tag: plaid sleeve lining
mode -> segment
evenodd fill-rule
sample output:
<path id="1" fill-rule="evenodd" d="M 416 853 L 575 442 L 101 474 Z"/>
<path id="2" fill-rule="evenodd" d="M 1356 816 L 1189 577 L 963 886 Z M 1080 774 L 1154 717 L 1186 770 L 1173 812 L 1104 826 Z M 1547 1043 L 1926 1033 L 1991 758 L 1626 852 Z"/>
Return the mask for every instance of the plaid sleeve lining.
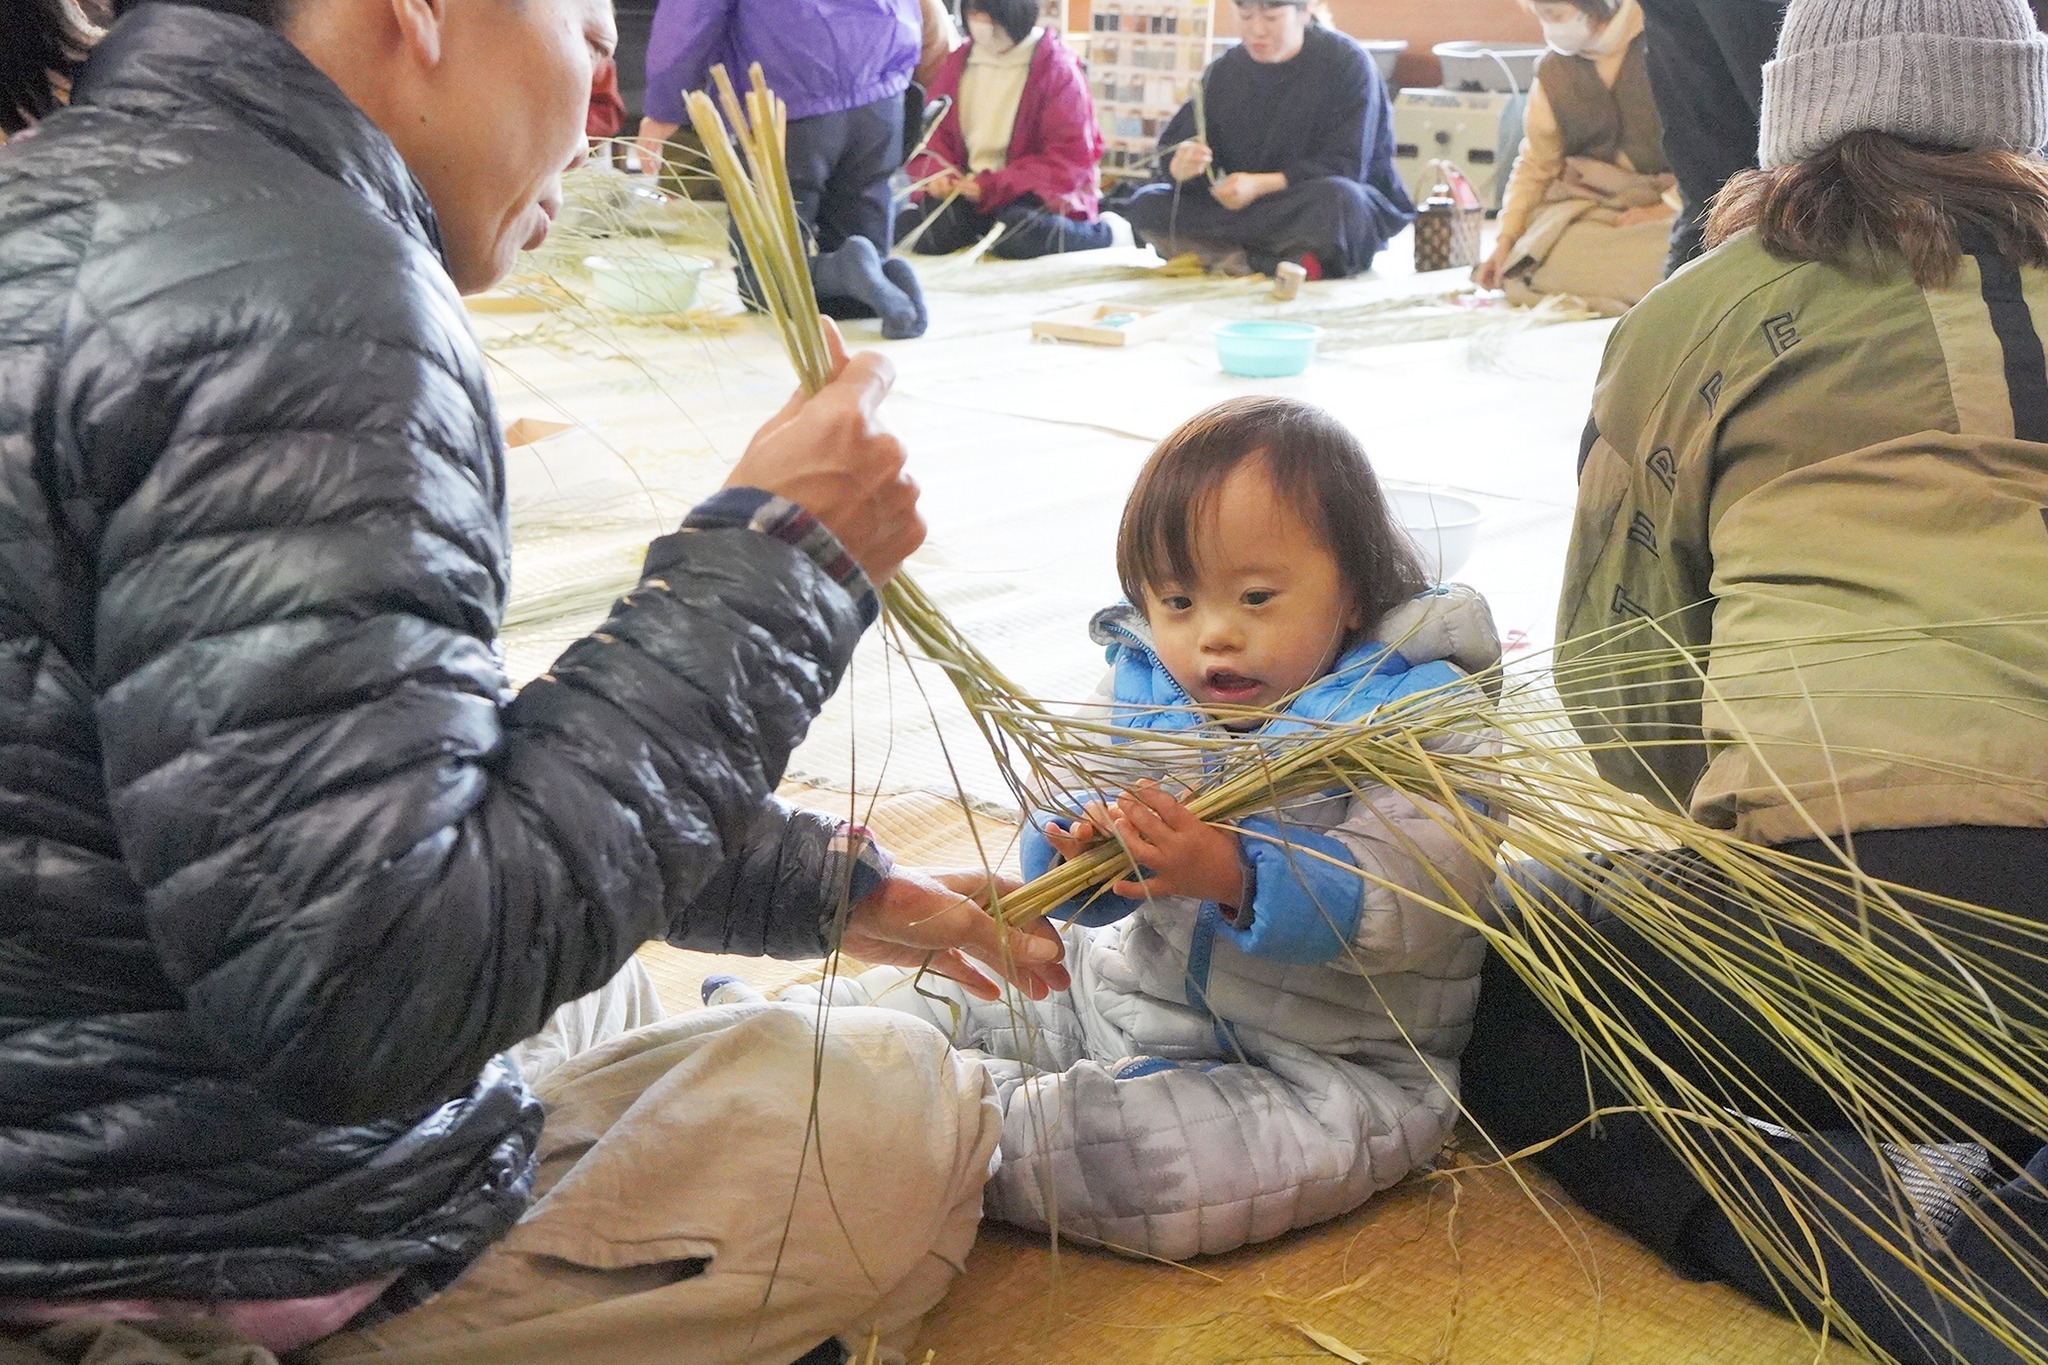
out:
<path id="1" fill-rule="evenodd" d="M 723 488 L 689 512 L 681 528 L 685 532 L 712 529 L 749 529 L 782 541 L 804 552 L 854 599 L 866 624 L 872 624 L 880 614 L 879 596 L 862 568 L 825 524 L 796 503 L 763 490 L 751 488 Z"/>
<path id="2" fill-rule="evenodd" d="M 833 868 L 827 879 L 827 885 L 845 884 L 848 888 L 848 904 L 857 904 L 878 888 L 893 871 L 892 859 L 865 826 L 842 821 L 828 848 Z M 842 872 L 848 859 L 853 863 L 850 869 Z"/>

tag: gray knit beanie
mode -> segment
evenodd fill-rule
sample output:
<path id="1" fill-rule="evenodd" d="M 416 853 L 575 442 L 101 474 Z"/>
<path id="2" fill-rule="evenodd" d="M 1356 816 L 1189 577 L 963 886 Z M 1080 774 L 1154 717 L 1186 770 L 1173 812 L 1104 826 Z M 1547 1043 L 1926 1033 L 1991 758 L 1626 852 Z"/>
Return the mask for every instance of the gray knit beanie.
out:
<path id="1" fill-rule="evenodd" d="M 1760 164 L 1768 169 L 1807 159 L 1853 132 L 1869 130 L 1940 148 L 2036 152 L 2048 143 L 2048 47 L 2025 0 L 1790 0 L 1776 57 L 1764 70 Z"/>

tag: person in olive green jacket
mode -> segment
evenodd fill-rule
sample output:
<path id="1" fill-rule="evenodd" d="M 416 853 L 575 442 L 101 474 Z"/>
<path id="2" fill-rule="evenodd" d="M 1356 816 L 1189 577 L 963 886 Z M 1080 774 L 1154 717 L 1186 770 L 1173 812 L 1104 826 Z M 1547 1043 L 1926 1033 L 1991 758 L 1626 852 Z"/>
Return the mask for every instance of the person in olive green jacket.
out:
<path id="1" fill-rule="evenodd" d="M 1566 1135 L 1535 1158 L 1583 1202 L 1689 1272 L 1724 1279 L 1767 1303 L 1789 1304 L 1823 1284 L 1830 1314 L 1900 1361 L 2048 1359 L 2048 1123 L 1991 1102 L 1960 1054 L 1971 1030 L 2048 1037 L 2048 167 L 2048 44 L 2022 0 L 1792 0 L 1766 85 L 1762 167 L 1729 186 L 1711 223 L 1719 247 L 1647 296 L 1612 334 L 1581 456 L 1580 498 L 1559 621 L 1559 688 L 1606 775 L 1626 787 L 1746 840 L 1897 883 L 1915 927 L 1932 970 L 1973 961 L 1961 978 L 1984 1006 L 1906 1038 L 1858 1033 L 1854 999 L 1887 983 L 1852 963 L 1822 957 L 1686 851 L 1596 857 L 1576 869 L 1512 871 L 1520 896 L 1583 922 L 1626 966 L 1585 965 L 1667 1069 L 1769 1127 L 1769 1141 L 1811 1187 L 1775 1185 L 1736 1163 L 1715 1183 L 1747 1194 L 1804 1264 L 1765 1271 L 1696 1174 L 1638 1113 L 1609 1113 L 1589 1127 L 1587 1057 L 1503 960 L 1490 958 L 1463 1075 L 1466 1107 L 1506 1151 Z M 1682 903 L 1750 949 L 1763 998 L 1783 994 L 1784 954 L 1799 953 L 1842 976 L 1791 1029 L 1830 1028 L 1849 1064 L 1884 1078 L 1902 1143 L 1872 1143 L 1873 1119 L 1774 1041 L 1782 1022 L 1702 984 L 1614 914 L 1621 879 Z M 1929 1281 L 1984 1295 L 1985 1315 L 1963 1313 Z M 1653 982 L 1665 1012 L 1636 1005 L 1624 980 Z M 1594 1077 L 1594 1103 L 1627 1106 L 1622 1090 Z M 2048 1088 L 2047 1066 L 2021 1081 Z"/>

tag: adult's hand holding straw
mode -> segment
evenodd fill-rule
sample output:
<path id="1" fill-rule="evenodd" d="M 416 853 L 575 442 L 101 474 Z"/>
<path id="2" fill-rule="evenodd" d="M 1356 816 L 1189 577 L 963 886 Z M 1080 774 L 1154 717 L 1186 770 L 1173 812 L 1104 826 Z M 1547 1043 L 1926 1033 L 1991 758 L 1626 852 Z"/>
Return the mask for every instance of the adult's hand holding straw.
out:
<path id="1" fill-rule="evenodd" d="M 751 71 L 752 87 L 742 99 L 722 65 L 711 71 L 724 112 L 702 91 L 689 94 L 687 109 L 719 179 L 755 275 L 763 308 L 778 326 L 803 391 L 763 429 L 733 472 L 731 483 L 775 492 L 803 506 L 834 532 L 879 588 L 923 540 L 924 526 L 915 509 L 917 488 L 904 471 L 903 447 L 880 427 L 875 410 L 893 382 L 893 370 L 881 357 L 867 354 L 849 362 L 838 330 L 820 315 L 811 278 L 809 243 L 796 215 L 785 162 L 786 108 L 768 89 L 758 64 Z"/>
<path id="2" fill-rule="evenodd" d="M 918 487 L 906 471 L 905 448 L 879 421 L 878 408 L 894 383 L 894 368 L 879 354 L 868 352 L 849 359 L 835 325 L 823 322 L 831 378 L 814 395 L 800 391 L 759 430 L 729 476 L 727 486 L 759 488 L 799 504 L 829 528 L 878 587 L 893 577 L 906 557 L 922 543 L 926 528 L 917 508 Z"/>
<path id="3" fill-rule="evenodd" d="M 689 112 L 718 176 L 759 283 L 764 307 L 777 326 L 800 382 L 800 394 L 763 428 L 733 471 L 731 483 L 780 493 L 803 506 L 832 529 L 881 589 L 886 611 L 954 633 L 907 575 L 894 578 L 903 560 L 924 539 L 915 486 L 904 471 L 903 447 L 876 422 L 875 410 L 893 383 L 893 368 L 877 354 L 848 359 L 838 329 L 820 316 L 810 276 L 808 245 L 794 212 L 785 160 L 786 110 L 768 89 L 758 64 L 750 73 L 752 86 L 743 101 L 722 66 L 712 69 L 724 113 L 701 91 L 688 97 Z M 838 948 L 858 960 L 882 965 L 928 966 L 985 998 L 995 999 L 999 987 L 976 963 L 986 964 L 1034 999 L 1068 986 L 1061 943 L 1051 926 L 1039 922 L 1022 929 L 998 922 L 997 905 L 1017 884 L 979 872 L 926 874 L 900 868 L 878 888 L 847 910 Z"/>
<path id="4" fill-rule="evenodd" d="M 1198 140 L 1190 139 L 1176 145 L 1169 163 L 1169 173 L 1175 181 L 1185 182 L 1215 169 L 1212 149 Z"/>
<path id="5" fill-rule="evenodd" d="M 988 912 L 997 892 L 1014 893 L 1020 885 L 1010 877 L 995 878 L 983 870 L 924 872 L 900 869 L 875 891 L 850 909 L 839 950 L 867 964 L 921 967 L 957 982 L 980 999 L 996 1000 L 1000 989 L 980 964 L 985 964 L 1031 999 L 1041 999 L 1072 984 L 1061 959 L 1062 945 L 1052 925 L 1041 919 L 1022 929 L 1000 925 Z"/>

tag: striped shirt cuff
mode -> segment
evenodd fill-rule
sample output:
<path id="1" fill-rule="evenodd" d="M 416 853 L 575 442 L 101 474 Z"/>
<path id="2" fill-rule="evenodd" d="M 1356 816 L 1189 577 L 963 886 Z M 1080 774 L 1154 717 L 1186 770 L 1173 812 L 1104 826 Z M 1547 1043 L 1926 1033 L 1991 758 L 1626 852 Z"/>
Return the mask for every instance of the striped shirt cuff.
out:
<path id="1" fill-rule="evenodd" d="M 872 625 L 880 613 L 879 596 L 864 571 L 828 527 L 799 505 L 758 488 L 723 488 L 689 512 L 681 528 L 684 532 L 711 529 L 749 529 L 783 541 L 806 554 L 853 598 L 860 611 L 864 625 Z"/>
<path id="2" fill-rule="evenodd" d="M 828 953 L 838 950 L 845 914 L 881 887 L 893 871 L 893 860 L 864 826 L 841 820 L 828 846 L 822 883 L 826 893 L 820 897 L 819 939 Z"/>
<path id="3" fill-rule="evenodd" d="M 867 828 L 843 821 L 828 847 L 831 866 L 828 884 L 848 886 L 848 904 L 857 904 L 880 887 L 893 871 L 893 861 Z M 851 863 L 850 870 L 845 865 L 849 859 Z"/>

